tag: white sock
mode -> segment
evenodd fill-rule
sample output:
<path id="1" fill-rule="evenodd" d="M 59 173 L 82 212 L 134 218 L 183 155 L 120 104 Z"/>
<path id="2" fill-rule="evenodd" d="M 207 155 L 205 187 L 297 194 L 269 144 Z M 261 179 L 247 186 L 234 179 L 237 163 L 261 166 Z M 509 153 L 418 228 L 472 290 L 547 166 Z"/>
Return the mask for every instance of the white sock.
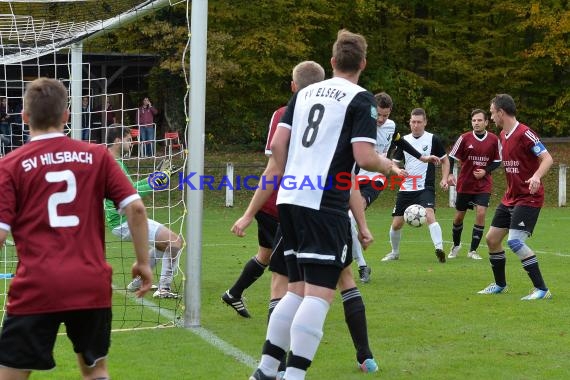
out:
<path id="1" fill-rule="evenodd" d="M 351 223 L 352 247 L 352 254 L 353 258 L 356 262 L 359 267 L 365 266 L 367 265 L 363 255 L 363 251 L 359 240 L 358 239 L 358 232 L 356 222 L 351 212 L 349 212 Z"/>
<path id="2" fill-rule="evenodd" d="M 151 268 L 153 270 L 157 263 L 157 253 L 158 251 L 154 248 L 150 248 L 149 253 L 149 263 Z"/>
<path id="3" fill-rule="evenodd" d="M 431 238 L 436 249 L 443 249 L 443 245 L 442 230 L 438 222 L 435 222 L 431 224 L 430 223 L 429 228 Z"/>
<path id="4" fill-rule="evenodd" d="M 291 329 L 291 353 L 312 361 L 315 355 L 323 335 L 323 326 L 330 306 L 328 302 L 321 298 L 312 296 L 306 296 L 300 306 L 292 322 Z M 295 368 L 288 367 L 284 378 L 293 380 L 304 379 L 306 371 Z"/>
<path id="5" fill-rule="evenodd" d="M 173 279 L 175 269 L 177 269 L 181 250 L 173 247 L 170 244 L 165 251 L 162 257 L 162 264 L 160 277 L 159 284 L 159 289 L 171 289 L 171 286 Z"/>
<path id="6" fill-rule="evenodd" d="M 307 372 L 300 369 L 292 367 L 287 367 L 284 379 L 301 380 L 305 379 L 306 373 Z"/>
<path id="7" fill-rule="evenodd" d="M 391 225 L 389 234 L 390 236 L 390 241 L 392 248 L 392 252 L 396 254 L 399 254 L 399 249 L 401 238 L 401 233 L 402 235 L 401 229 L 395 231 Z"/>
<path id="8" fill-rule="evenodd" d="M 296 313 L 304 298 L 288 291 L 286 294 L 279 302 L 272 313 L 268 324 L 266 337 L 272 344 L 281 348 L 286 352 L 289 350 L 291 335 L 291 324 Z M 259 367 L 266 376 L 276 376 L 280 361 L 268 355 L 262 355 Z"/>

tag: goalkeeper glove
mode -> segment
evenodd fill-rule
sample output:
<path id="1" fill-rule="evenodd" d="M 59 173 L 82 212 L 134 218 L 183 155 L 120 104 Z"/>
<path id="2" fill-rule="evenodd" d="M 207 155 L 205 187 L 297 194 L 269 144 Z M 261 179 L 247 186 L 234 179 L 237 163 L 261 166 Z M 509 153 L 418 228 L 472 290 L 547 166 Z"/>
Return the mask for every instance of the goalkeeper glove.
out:
<path id="1" fill-rule="evenodd" d="M 170 159 L 166 158 L 164 158 L 158 163 L 155 171 L 164 172 L 168 172 L 168 175 L 170 175 L 171 171 L 172 164 Z"/>

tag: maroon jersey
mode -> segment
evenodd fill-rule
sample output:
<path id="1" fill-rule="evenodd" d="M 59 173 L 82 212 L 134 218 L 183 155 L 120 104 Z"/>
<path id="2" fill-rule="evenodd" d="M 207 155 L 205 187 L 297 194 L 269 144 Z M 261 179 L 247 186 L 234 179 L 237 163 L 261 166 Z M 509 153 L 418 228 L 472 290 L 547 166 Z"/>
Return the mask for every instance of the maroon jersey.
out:
<path id="1" fill-rule="evenodd" d="M 285 105 L 274 112 L 270 122 L 268 136 L 265 148 L 265 154 L 270 157 L 271 151 L 270 146 L 278 124 L 286 109 Z M 277 195 L 277 191 L 274 191 L 264 205 L 262 206 L 261 211 L 262 211 L 278 219 L 278 213 L 276 205 Z M 268 181 L 272 181 L 271 177 Z"/>
<path id="2" fill-rule="evenodd" d="M 111 307 L 112 283 L 112 267 L 105 261 L 104 242 L 104 198 L 112 199 L 121 209 L 140 196 L 105 147 L 73 140 L 59 133 L 52 133 L 36 137 L 22 147 L 12 152 L 0 160 L 0 228 L 11 232 L 15 242 L 18 259 L 16 275 L 12 281 L 8 295 L 7 312 L 14 315 L 22 315 L 73 310 Z"/>
<path id="3" fill-rule="evenodd" d="M 492 179 L 491 175 L 487 173 L 482 179 L 476 179 L 472 172 L 477 169 L 484 169 L 493 162 L 501 162 L 498 136 L 492 133 L 487 131 L 481 139 L 472 131 L 463 134 L 459 137 L 448 156 L 461 161 L 461 168 L 457 182 L 457 192 L 470 194 L 485 193 L 491 193 L 492 185 Z"/>
<path id="4" fill-rule="evenodd" d="M 534 194 L 530 194 L 529 185 L 526 181 L 531 178 L 539 167 L 540 163 L 537 157 L 541 154 L 546 151 L 537 134 L 526 125 L 519 123 L 507 136 L 502 130 L 500 136 L 502 148 L 502 159 L 506 174 L 507 188 L 501 202 L 505 205 L 510 207 L 517 205 L 536 207 L 542 207 L 544 200 L 544 188 L 542 182 L 538 191 Z"/>

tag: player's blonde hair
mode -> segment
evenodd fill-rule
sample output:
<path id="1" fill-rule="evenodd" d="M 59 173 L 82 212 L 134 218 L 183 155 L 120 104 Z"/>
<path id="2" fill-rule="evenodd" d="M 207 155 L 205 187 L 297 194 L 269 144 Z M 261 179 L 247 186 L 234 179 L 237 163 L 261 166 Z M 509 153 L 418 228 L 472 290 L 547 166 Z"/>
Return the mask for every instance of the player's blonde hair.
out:
<path id="1" fill-rule="evenodd" d="M 31 129 L 42 130 L 46 130 L 52 127 L 60 127 L 63 122 L 62 118 L 68 106 L 68 92 L 66 88 L 60 81 L 44 77 L 35 80 L 28 84 L 24 97 L 23 112 L 28 118 Z"/>
<path id="2" fill-rule="evenodd" d="M 311 84 L 324 80 L 325 76 L 325 72 L 322 66 L 316 62 L 312 61 L 303 61 L 294 67 L 292 74 L 292 80 L 296 85 L 298 90 L 299 90 Z"/>

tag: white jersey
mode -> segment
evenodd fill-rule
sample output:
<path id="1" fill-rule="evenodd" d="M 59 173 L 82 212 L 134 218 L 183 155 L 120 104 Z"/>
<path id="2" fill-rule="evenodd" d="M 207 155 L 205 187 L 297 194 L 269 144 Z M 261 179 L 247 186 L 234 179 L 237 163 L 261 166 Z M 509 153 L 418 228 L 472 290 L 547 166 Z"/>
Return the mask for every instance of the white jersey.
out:
<path id="1" fill-rule="evenodd" d="M 375 149 L 377 153 L 385 157 L 386 157 L 390 147 L 392 143 L 392 140 L 396 130 L 396 126 L 393 120 L 387 119 L 382 126 L 376 128 L 377 133 L 376 138 L 376 145 Z M 363 169 L 359 169 L 358 176 L 365 176 L 372 180 L 374 178 L 384 183 L 384 177 L 379 175 L 381 173 L 367 171 Z"/>
<path id="2" fill-rule="evenodd" d="M 344 179 L 349 178 L 354 162 L 352 143 L 363 141 L 374 144 L 376 140 L 376 120 L 377 114 L 376 105 L 373 95 L 361 87 L 343 78 L 335 77 L 309 86 L 295 93 L 289 103 L 286 111 L 278 126 L 291 129 L 291 135 L 286 166 L 283 179 L 278 193 L 277 204 L 292 204 L 318 210 L 334 210 L 346 213 L 350 194 L 350 186 L 346 186 Z M 343 180 L 338 181 L 340 175 L 344 176 Z"/>
<path id="3" fill-rule="evenodd" d="M 424 163 L 407 152 L 403 152 L 399 148 L 393 160 L 398 161 L 405 158 L 405 169 L 409 175 L 404 182 L 400 191 L 420 191 L 426 188 L 435 189 L 435 165 L 431 163 Z M 411 134 L 402 137 L 407 141 L 419 152 L 424 156 L 434 155 L 442 159 L 446 156 L 445 148 L 438 137 L 428 132 L 424 132 L 418 139 Z"/>

